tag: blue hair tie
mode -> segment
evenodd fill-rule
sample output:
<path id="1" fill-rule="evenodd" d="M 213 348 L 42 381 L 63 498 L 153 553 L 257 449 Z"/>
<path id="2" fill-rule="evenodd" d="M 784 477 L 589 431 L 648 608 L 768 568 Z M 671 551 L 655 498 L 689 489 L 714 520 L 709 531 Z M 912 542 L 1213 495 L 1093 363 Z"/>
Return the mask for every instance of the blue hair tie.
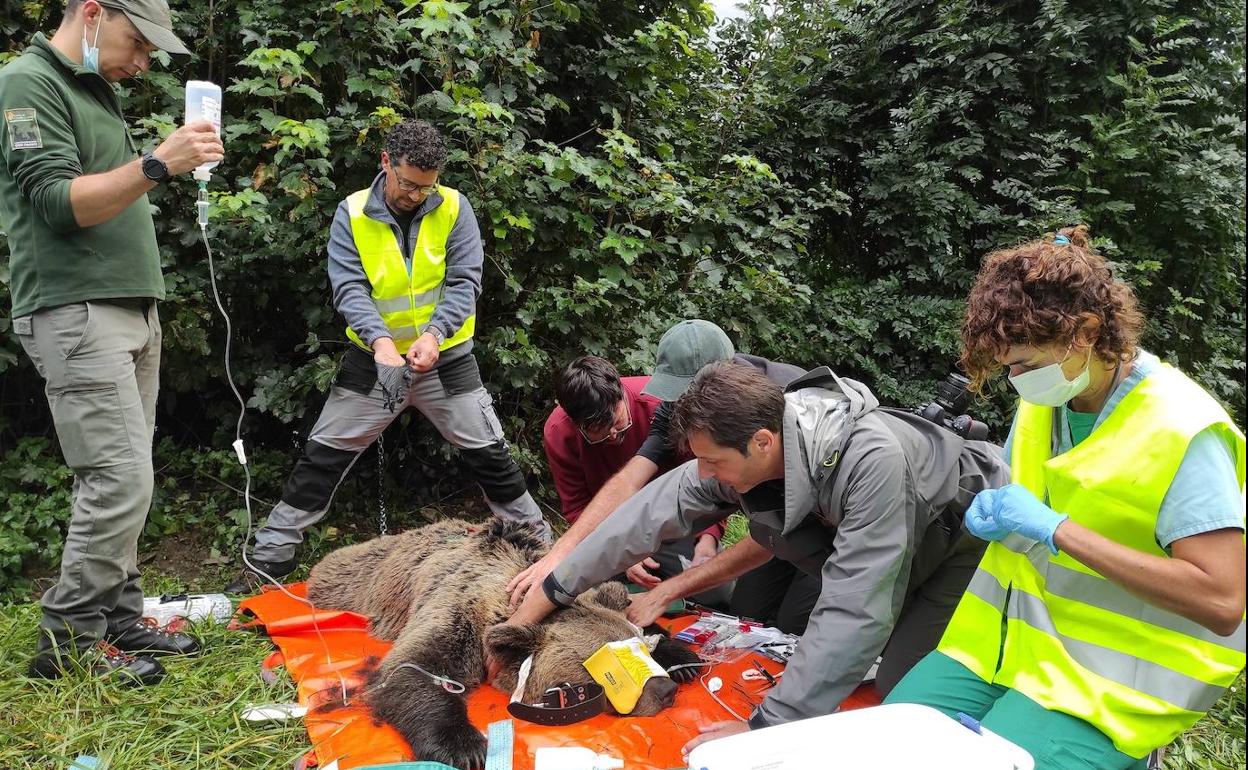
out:
<path id="1" fill-rule="evenodd" d="M 1070 240 L 1066 235 L 1062 234 L 1057 234 L 1052 242 L 1056 245 L 1070 245 Z"/>

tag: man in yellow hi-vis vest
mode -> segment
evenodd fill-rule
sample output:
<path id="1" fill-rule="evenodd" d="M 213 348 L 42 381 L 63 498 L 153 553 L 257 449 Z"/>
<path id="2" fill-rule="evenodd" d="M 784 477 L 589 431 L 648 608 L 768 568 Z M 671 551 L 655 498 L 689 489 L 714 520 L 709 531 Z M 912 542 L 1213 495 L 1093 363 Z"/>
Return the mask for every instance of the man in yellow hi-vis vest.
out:
<path id="1" fill-rule="evenodd" d="M 925 704 L 954 716 L 959 712 L 1031 752 L 1037 770 L 1138 770 L 1147 756 L 1197 722 L 1239 675 L 1245 665 L 1244 436 L 1219 403 L 1186 375 L 1137 346 L 1144 321 L 1132 292 L 1090 245 L 1086 227 L 1080 225 L 1044 239 L 989 254 L 967 301 L 962 362 L 976 389 L 1003 367 L 1021 399 L 1007 444 L 1013 484 L 979 493 L 963 519 L 968 531 L 990 542 L 936 650 L 919 662 L 888 696 L 888 701 Z"/>
<path id="2" fill-rule="evenodd" d="M 346 335 L 352 342 L 332 391 L 276 506 L 255 537 L 250 563 L 273 578 L 285 577 L 297 566 L 302 533 L 326 514 L 338 484 L 363 452 L 408 405 L 416 408 L 456 448 L 496 517 L 534 525 L 549 539 L 549 530 L 507 446 L 489 394 L 484 388 L 472 350 L 476 302 L 481 289 L 483 250 L 479 229 L 468 200 L 456 190 L 437 183 L 448 154 L 439 133 L 425 121 L 407 120 L 389 130 L 381 158 L 382 169 L 369 188 L 351 194 L 339 206 L 330 230 L 329 271 L 335 308 L 347 319 Z M 237 593 L 257 587 L 259 578 L 249 566 L 226 590 Z"/>

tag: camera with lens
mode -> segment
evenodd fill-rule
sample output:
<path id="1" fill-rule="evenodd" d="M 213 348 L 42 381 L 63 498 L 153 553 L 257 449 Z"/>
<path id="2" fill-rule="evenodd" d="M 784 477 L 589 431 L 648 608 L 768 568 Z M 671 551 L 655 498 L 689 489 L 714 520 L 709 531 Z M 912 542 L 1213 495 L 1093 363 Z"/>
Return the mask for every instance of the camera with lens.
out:
<path id="1" fill-rule="evenodd" d="M 918 414 L 929 421 L 944 427 L 968 440 L 988 440 L 988 427 L 985 423 L 975 420 L 965 412 L 972 398 L 967 377 L 951 372 L 944 380 L 937 384 L 935 398 L 931 403 L 913 410 Z"/>

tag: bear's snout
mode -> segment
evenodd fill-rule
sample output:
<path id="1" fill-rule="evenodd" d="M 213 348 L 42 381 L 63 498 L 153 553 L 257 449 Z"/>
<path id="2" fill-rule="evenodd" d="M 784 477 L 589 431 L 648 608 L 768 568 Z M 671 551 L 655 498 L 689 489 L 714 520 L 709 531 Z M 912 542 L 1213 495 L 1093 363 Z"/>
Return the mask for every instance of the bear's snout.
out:
<path id="1" fill-rule="evenodd" d="M 674 701 L 678 686 L 670 677 L 655 677 L 655 694 L 661 705 L 661 708 L 666 708 L 672 705 Z"/>
<path id="2" fill-rule="evenodd" d="M 657 676 L 651 678 L 646 682 L 642 694 L 633 710 L 628 716 L 653 716 L 673 705 L 678 686 L 670 677 Z"/>

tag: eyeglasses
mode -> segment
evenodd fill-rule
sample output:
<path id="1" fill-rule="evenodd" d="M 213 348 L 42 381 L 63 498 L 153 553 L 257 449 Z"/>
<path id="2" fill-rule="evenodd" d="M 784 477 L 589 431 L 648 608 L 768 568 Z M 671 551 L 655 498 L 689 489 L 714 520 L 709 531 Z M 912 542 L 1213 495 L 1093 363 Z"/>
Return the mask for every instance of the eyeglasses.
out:
<path id="1" fill-rule="evenodd" d="M 401 178 L 396 174 L 396 183 L 400 191 L 407 193 L 418 192 L 426 195 L 430 195 L 436 192 L 438 188 L 437 184 L 430 185 L 417 185 Z"/>
<path id="2" fill-rule="evenodd" d="M 394 174 L 396 184 L 400 191 L 407 193 L 419 192 L 426 195 L 431 195 L 436 192 L 438 188 L 438 184 L 424 185 L 420 185 L 409 181 L 402 178 L 392 165 L 389 170 Z"/>
<path id="3" fill-rule="evenodd" d="M 578 430 L 587 444 L 592 445 L 596 445 L 611 441 L 615 441 L 633 426 L 631 413 L 626 424 L 619 427 L 612 427 L 606 434 L 599 438 L 594 439 L 589 436 L 582 427 L 578 425 Z"/>

